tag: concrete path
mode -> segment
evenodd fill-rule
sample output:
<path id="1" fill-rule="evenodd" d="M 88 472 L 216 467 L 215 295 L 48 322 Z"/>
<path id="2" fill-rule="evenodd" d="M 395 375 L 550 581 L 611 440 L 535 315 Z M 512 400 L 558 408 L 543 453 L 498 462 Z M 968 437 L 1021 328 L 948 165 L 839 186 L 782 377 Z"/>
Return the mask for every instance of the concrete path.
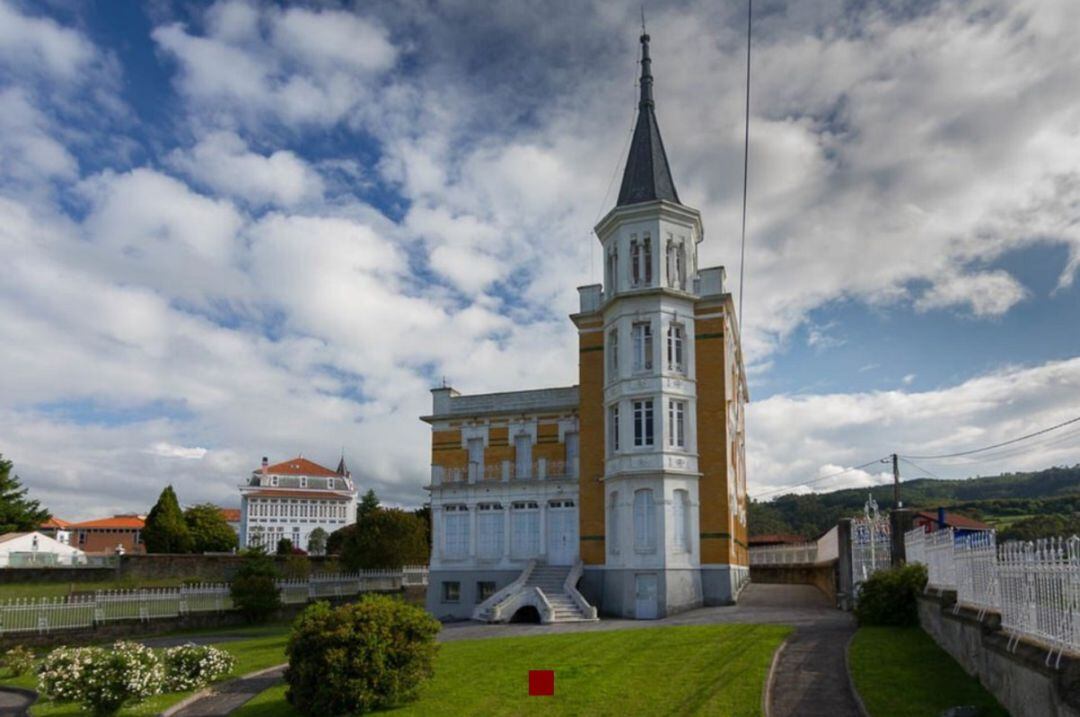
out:
<path id="1" fill-rule="evenodd" d="M 36 701 L 37 697 L 35 692 L 28 690 L 23 690 L 18 688 L 0 687 L 0 717 L 22 717 L 28 714 L 29 707 Z"/>
<path id="2" fill-rule="evenodd" d="M 174 712 L 170 713 L 170 717 L 217 717 L 229 714 L 263 691 L 281 682 L 283 678 L 284 666 L 280 666 L 253 676 L 242 678 L 224 683 L 215 689 L 213 693 L 197 699 Z"/>
<path id="3" fill-rule="evenodd" d="M 769 717 L 810 716 L 847 717 L 860 715 L 850 693 L 844 657 L 845 644 L 855 628 L 851 616 L 830 606 L 826 597 L 813 586 L 751 584 L 741 593 L 738 605 L 703 608 L 652 621 L 609 619 L 592 622 L 546 625 L 524 624 L 494 625 L 466 622 L 446 624 L 438 637 L 439 641 L 448 641 L 534 635 L 650 628 L 679 625 L 698 625 L 731 623 L 786 624 L 796 628 L 777 661 Z M 215 693 L 195 701 L 174 713 L 175 717 L 213 717 L 226 715 L 265 689 L 281 681 L 283 667 L 275 672 L 223 684 Z M 219 637 L 205 636 L 206 641 L 219 641 Z"/>

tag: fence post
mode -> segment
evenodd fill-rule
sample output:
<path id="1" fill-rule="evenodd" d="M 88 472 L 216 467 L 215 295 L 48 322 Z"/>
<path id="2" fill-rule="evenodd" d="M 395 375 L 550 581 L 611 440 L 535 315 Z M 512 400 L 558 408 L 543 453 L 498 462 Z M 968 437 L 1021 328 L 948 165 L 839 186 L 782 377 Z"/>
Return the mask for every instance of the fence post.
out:
<path id="1" fill-rule="evenodd" d="M 891 566 L 896 567 L 907 563 L 905 539 L 905 534 L 913 528 L 914 512 L 909 508 L 898 508 L 891 511 L 890 516 L 891 542 Z"/>
<path id="2" fill-rule="evenodd" d="M 838 574 L 837 587 L 837 594 L 838 606 L 843 610 L 851 610 L 853 606 L 853 588 L 852 565 L 852 521 L 849 517 L 838 520 L 837 537 L 838 541 L 838 551 L 837 570 Z"/>

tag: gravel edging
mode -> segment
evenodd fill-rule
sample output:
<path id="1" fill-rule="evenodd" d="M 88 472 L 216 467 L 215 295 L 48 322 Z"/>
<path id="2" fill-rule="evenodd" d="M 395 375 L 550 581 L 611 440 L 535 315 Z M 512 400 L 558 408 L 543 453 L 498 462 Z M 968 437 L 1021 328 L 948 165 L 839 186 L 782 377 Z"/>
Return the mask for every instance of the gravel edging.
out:
<path id="1" fill-rule="evenodd" d="M 855 684 L 850 665 L 850 649 L 858 630 L 851 635 L 845 646 L 844 655 L 844 661 L 850 690 L 862 717 L 870 717 L 870 714 Z"/>
<path id="2" fill-rule="evenodd" d="M 216 693 L 224 685 L 243 680 L 257 678 L 262 676 L 287 667 L 288 663 L 273 666 L 235 677 L 227 681 L 216 683 L 196 692 L 161 712 L 158 717 L 171 717 L 193 704 Z"/>
<path id="3" fill-rule="evenodd" d="M 762 711 L 763 717 L 771 717 L 771 710 L 770 706 L 771 702 L 773 686 L 775 679 L 775 671 L 781 655 L 787 645 L 791 635 L 789 634 L 775 651 L 772 658 L 762 694 Z"/>

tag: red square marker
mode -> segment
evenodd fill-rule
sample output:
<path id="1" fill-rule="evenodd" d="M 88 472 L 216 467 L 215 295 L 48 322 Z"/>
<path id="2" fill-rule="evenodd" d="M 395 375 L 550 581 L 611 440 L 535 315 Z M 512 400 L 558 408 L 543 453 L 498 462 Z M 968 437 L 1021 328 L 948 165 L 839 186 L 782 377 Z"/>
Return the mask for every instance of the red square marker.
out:
<path id="1" fill-rule="evenodd" d="M 554 696 L 555 680 L 555 675 L 553 670 L 530 670 L 528 674 L 529 680 L 529 696 Z"/>

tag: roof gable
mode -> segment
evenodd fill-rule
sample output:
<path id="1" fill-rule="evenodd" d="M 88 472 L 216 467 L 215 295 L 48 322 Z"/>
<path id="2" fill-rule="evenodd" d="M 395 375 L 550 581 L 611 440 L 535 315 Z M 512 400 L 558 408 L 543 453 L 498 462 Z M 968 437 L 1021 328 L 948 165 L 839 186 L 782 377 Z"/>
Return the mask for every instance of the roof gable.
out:
<path id="1" fill-rule="evenodd" d="M 284 475 L 330 477 L 336 477 L 340 474 L 335 471 L 300 456 L 287 460 L 287 461 L 257 469 L 256 473 L 260 472 L 272 475 Z"/>

